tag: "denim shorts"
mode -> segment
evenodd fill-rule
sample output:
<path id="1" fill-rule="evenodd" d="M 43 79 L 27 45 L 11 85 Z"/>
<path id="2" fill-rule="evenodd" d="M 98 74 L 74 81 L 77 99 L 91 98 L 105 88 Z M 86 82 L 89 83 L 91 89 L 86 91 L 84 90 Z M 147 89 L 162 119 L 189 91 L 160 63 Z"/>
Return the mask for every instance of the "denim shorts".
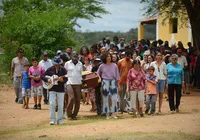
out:
<path id="1" fill-rule="evenodd" d="M 165 86 L 166 83 L 166 80 L 158 80 L 156 87 L 157 94 L 158 93 L 164 93 L 165 88 L 166 84 Z"/>

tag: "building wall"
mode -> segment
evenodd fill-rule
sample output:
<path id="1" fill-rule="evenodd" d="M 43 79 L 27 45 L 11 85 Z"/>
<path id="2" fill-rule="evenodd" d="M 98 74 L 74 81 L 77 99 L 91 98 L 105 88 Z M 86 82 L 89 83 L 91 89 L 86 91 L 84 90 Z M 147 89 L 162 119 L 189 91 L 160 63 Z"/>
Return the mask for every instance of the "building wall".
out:
<path id="1" fill-rule="evenodd" d="M 164 41 L 168 40 L 170 45 L 171 45 L 175 43 L 176 44 L 179 42 L 177 41 L 182 41 L 183 44 L 186 49 L 187 47 L 187 43 L 190 41 L 192 41 L 191 35 L 191 31 L 190 28 L 184 26 L 182 27 L 180 26 L 181 22 L 182 21 L 178 20 L 178 32 L 173 34 L 171 33 L 170 32 L 170 21 L 168 18 L 165 22 L 163 26 L 162 20 L 163 22 L 163 18 L 160 16 L 159 15 L 157 22 L 158 26 L 157 24 L 157 35 L 158 35 L 157 39 L 162 39 Z"/>

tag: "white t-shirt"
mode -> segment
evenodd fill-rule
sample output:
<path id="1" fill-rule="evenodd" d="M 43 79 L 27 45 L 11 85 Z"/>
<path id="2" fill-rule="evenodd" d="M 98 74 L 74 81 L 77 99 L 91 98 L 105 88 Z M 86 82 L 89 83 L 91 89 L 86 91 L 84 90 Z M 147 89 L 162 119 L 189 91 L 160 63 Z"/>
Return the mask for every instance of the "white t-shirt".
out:
<path id="1" fill-rule="evenodd" d="M 68 60 L 65 64 L 65 66 L 64 66 L 67 71 L 67 76 L 68 78 L 67 85 L 78 85 L 82 84 L 82 76 L 83 66 L 81 62 L 79 60 L 78 63 L 75 65 L 72 61 L 71 59 L 69 62 Z"/>
<path id="2" fill-rule="evenodd" d="M 180 56 L 182 57 L 178 57 L 178 59 L 177 63 L 181 65 L 182 67 L 183 68 L 187 66 L 188 65 L 187 60 L 185 56 Z"/>
<path id="3" fill-rule="evenodd" d="M 24 57 L 23 57 L 20 61 L 18 57 L 16 57 L 12 59 L 11 66 L 12 67 L 14 68 L 14 76 L 20 76 L 22 71 L 23 71 L 23 68 L 25 64 L 29 64 L 28 59 Z"/>
<path id="4" fill-rule="evenodd" d="M 42 60 L 39 62 L 39 66 L 40 66 L 46 71 L 49 67 L 53 66 L 52 61 L 49 59 L 47 59 L 47 61 Z"/>
<path id="5" fill-rule="evenodd" d="M 155 69 L 154 73 L 157 77 L 157 79 L 162 80 L 166 80 L 165 74 L 166 75 L 167 74 L 166 63 L 164 62 L 163 61 L 159 67 L 156 61 L 155 61 L 153 62 L 152 62 L 150 66 L 153 66 Z"/>

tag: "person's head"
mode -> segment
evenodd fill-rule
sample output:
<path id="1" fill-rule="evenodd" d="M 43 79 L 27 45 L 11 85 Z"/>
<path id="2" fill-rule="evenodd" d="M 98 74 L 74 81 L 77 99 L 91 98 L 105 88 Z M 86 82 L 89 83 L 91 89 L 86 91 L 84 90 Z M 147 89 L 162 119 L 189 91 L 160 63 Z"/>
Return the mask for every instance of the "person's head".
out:
<path id="1" fill-rule="evenodd" d="M 182 55 L 182 49 L 178 49 L 177 52 L 178 57 L 181 57 Z"/>
<path id="2" fill-rule="evenodd" d="M 112 55 L 109 53 L 104 53 L 103 55 L 102 53 L 101 60 L 104 64 L 106 64 L 112 62 Z"/>
<path id="3" fill-rule="evenodd" d="M 148 63 L 150 63 L 154 61 L 154 57 L 151 55 L 149 55 L 148 58 Z"/>
<path id="4" fill-rule="evenodd" d="M 97 44 L 93 44 L 90 48 L 90 53 L 92 54 L 97 53 Z"/>
<path id="5" fill-rule="evenodd" d="M 58 50 L 56 53 L 57 57 L 58 56 L 63 52 L 60 50 Z"/>
<path id="6" fill-rule="evenodd" d="M 120 56 L 120 60 L 121 59 L 125 58 L 125 52 L 121 52 Z"/>
<path id="7" fill-rule="evenodd" d="M 170 59 L 172 63 L 173 64 L 177 64 L 178 56 L 177 54 L 172 54 L 170 58 Z"/>
<path id="8" fill-rule="evenodd" d="M 72 51 L 72 47 L 67 47 L 66 50 L 65 50 L 68 55 L 71 55 Z"/>
<path id="9" fill-rule="evenodd" d="M 84 64 L 88 65 L 89 63 L 90 65 L 90 58 L 89 57 L 85 57 L 84 60 Z"/>
<path id="10" fill-rule="evenodd" d="M 167 41 L 165 41 L 164 46 L 168 46 L 167 47 L 169 46 L 169 42 Z"/>
<path id="11" fill-rule="evenodd" d="M 17 56 L 20 58 L 24 57 L 23 56 L 24 51 L 22 50 L 24 49 L 20 48 L 17 50 Z"/>
<path id="12" fill-rule="evenodd" d="M 52 62 L 55 68 L 58 69 L 60 68 L 60 66 L 63 62 L 63 60 L 59 57 L 61 56 L 54 56 L 52 60 Z"/>
<path id="13" fill-rule="evenodd" d="M 137 57 L 137 53 L 135 51 L 132 56 L 132 58 L 134 61 Z"/>
<path id="14" fill-rule="evenodd" d="M 187 43 L 188 47 L 192 47 L 192 43 L 190 42 Z"/>
<path id="15" fill-rule="evenodd" d="M 24 71 L 26 71 L 26 73 L 29 69 L 29 64 L 25 64 L 24 67 Z"/>
<path id="16" fill-rule="evenodd" d="M 38 65 L 38 59 L 37 58 L 33 58 L 32 61 L 32 63 L 33 67 L 37 67 Z"/>
<path id="17" fill-rule="evenodd" d="M 183 48 L 183 43 L 180 41 L 178 41 L 178 45 L 177 43 L 178 47 Z"/>
<path id="18" fill-rule="evenodd" d="M 42 56 L 42 58 L 45 62 L 46 61 L 48 57 L 48 53 L 46 52 L 44 52 Z"/>
<path id="19" fill-rule="evenodd" d="M 79 59 L 78 54 L 78 52 L 76 51 L 72 51 L 72 56 L 71 54 L 72 58 L 72 62 L 77 63 Z"/>
<path id="20" fill-rule="evenodd" d="M 114 36 L 113 38 L 113 42 L 118 43 L 119 40 L 117 36 Z"/>
<path id="21" fill-rule="evenodd" d="M 156 59 L 157 61 L 161 61 L 162 59 L 162 55 L 159 51 L 156 55 Z"/>
<path id="22" fill-rule="evenodd" d="M 110 38 L 108 37 L 106 37 L 106 43 L 109 44 L 110 44 Z"/>
<path id="23" fill-rule="evenodd" d="M 163 42 L 160 38 L 158 41 L 159 46 L 160 45 L 164 44 L 163 43 Z"/>
<path id="24" fill-rule="evenodd" d="M 118 62 L 118 58 L 117 54 L 113 53 L 112 56 L 112 60 L 115 64 L 116 63 Z"/>
<path id="25" fill-rule="evenodd" d="M 99 66 L 100 62 L 101 64 L 101 59 L 97 58 L 95 59 L 94 59 L 93 63 L 93 67 Z"/>
<path id="26" fill-rule="evenodd" d="M 183 51 L 183 54 L 186 58 L 188 56 L 188 52 L 185 48 Z"/>
<path id="27" fill-rule="evenodd" d="M 101 55 L 102 54 L 106 53 L 106 47 L 102 47 L 100 50 Z"/>
<path id="28" fill-rule="evenodd" d="M 84 47 L 81 47 L 80 51 L 80 55 L 86 56 L 90 53 L 88 47 L 86 46 L 82 46 Z"/>
<path id="29" fill-rule="evenodd" d="M 154 75 L 155 68 L 153 66 L 149 66 L 148 69 L 148 73 L 150 76 Z"/>
<path id="30" fill-rule="evenodd" d="M 143 59 L 146 63 L 148 60 L 148 55 L 144 54 L 143 57 Z"/>
<path id="31" fill-rule="evenodd" d="M 130 50 L 126 50 L 128 51 L 125 51 L 125 56 L 126 60 L 127 60 L 131 59 L 132 53 Z"/>
<path id="32" fill-rule="evenodd" d="M 133 61 L 132 64 L 134 69 L 138 70 L 140 67 L 140 60 L 137 59 Z"/>

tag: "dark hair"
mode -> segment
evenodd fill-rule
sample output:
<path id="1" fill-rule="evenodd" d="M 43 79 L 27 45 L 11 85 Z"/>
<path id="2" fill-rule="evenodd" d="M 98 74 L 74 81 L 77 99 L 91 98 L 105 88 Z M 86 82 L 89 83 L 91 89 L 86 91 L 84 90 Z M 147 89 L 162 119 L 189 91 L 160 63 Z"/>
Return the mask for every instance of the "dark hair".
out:
<path id="1" fill-rule="evenodd" d="M 117 59 L 116 61 L 118 62 L 119 60 L 119 58 L 117 54 L 115 53 L 111 54 L 114 55 L 115 55 Z"/>
<path id="2" fill-rule="evenodd" d="M 139 64 L 140 66 L 140 60 L 137 59 L 133 61 L 132 63 L 133 67 L 135 64 Z"/>
<path id="3" fill-rule="evenodd" d="M 105 53 L 101 55 L 101 60 L 105 65 L 107 62 L 107 56 L 110 55 L 111 57 L 111 63 L 112 61 L 112 55 L 109 53 Z"/>
<path id="4" fill-rule="evenodd" d="M 126 50 L 125 53 L 126 57 L 127 56 L 131 55 L 132 57 L 132 51 L 130 50 Z"/>
<path id="5" fill-rule="evenodd" d="M 148 55 L 149 58 L 149 56 L 153 59 L 151 60 L 154 61 L 154 56 L 153 55 Z"/>
<path id="6" fill-rule="evenodd" d="M 155 71 L 155 68 L 153 66 L 149 66 L 148 69 L 148 70 L 152 70 Z"/>
<path id="7" fill-rule="evenodd" d="M 30 65 L 29 64 L 25 64 L 24 67 L 27 67 L 25 66 L 29 67 Z"/>
<path id="8" fill-rule="evenodd" d="M 87 55 L 90 53 L 88 47 L 86 46 L 82 46 L 80 50 L 80 54 L 83 55 L 82 51 L 84 50 L 82 49 L 86 49 L 87 53 Z"/>
<path id="9" fill-rule="evenodd" d="M 35 57 L 36 58 L 32 58 L 32 62 L 35 61 L 39 62 L 37 61 L 39 60 Z"/>
<path id="10" fill-rule="evenodd" d="M 160 45 L 164 44 L 163 43 L 163 42 L 160 38 L 158 41 L 159 46 Z"/>
<path id="11" fill-rule="evenodd" d="M 24 52 L 22 48 L 18 48 L 17 53 L 22 52 L 23 53 Z"/>
<path id="12" fill-rule="evenodd" d="M 68 48 L 71 49 L 73 48 L 68 46 L 66 49 Z"/>

